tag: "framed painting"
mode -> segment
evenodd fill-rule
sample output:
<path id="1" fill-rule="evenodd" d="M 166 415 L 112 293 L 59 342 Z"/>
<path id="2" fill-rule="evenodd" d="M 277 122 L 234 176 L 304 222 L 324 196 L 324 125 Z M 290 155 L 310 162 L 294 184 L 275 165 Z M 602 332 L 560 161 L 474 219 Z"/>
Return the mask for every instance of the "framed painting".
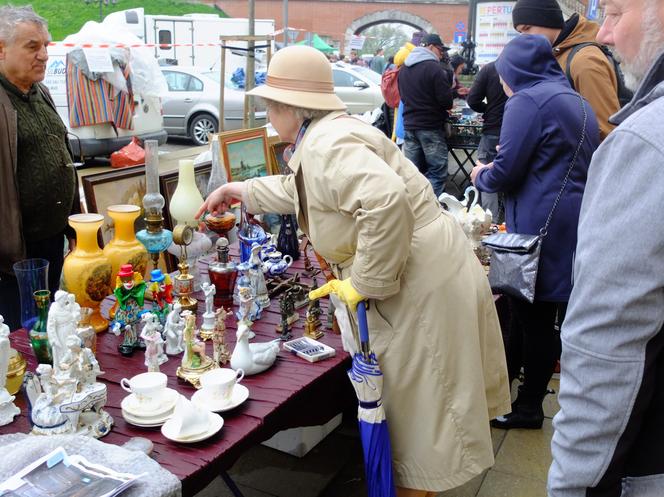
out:
<path id="1" fill-rule="evenodd" d="M 284 150 L 288 147 L 289 143 L 285 142 L 278 142 L 270 145 L 271 171 L 272 174 L 290 174 L 291 172 L 286 161 L 283 156 Z"/>
<path id="2" fill-rule="evenodd" d="M 270 165 L 266 128 L 255 128 L 224 133 L 219 134 L 219 145 L 229 181 L 241 181 L 270 174 Z"/>
<path id="3" fill-rule="evenodd" d="M 114 227 L 112 219 L 107 215 L 107 208 L 112 205 L 119 204 L 129 204 L 136 205 L 142 208 L 142 200 L 146 190 L 145 166 L 141 165 L 88 175 L 82 177 L 83 190 L 88 213 L 98 213 L 104 215 L 104 222 L 100 231 L 100 243 L 102 247 L 112 239 L 114 234 Z M 143 213 L 135 221 L 135 232 L 145 228 L 145 223 Z"/>
<path id="4" fill-rule="evenodd" d="M 161 173 L 159 178 L 160 186 L 160 191 L 165 200 L 165 205 L 163 210 L 164 226 L 170 230 L 172 230 L 176 222 L 170 215 L 169 205 L 177 187 L 179 171 L 177 169 L 172 171 Z M 196 165 L 194 169 L 195 182 L 204 199 L 207 191 L 207 186 L 211 173 L 211 162 L 207 162 Z"/>

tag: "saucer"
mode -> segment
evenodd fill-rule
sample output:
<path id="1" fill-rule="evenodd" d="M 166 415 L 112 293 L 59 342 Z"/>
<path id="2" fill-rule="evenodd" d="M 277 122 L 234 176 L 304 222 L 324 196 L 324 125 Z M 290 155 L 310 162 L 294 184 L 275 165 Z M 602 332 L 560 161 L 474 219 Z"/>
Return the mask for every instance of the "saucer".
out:
<path id="1" fill-rule="evenodd" d="M 179 395 L 177 391 L 169 388 L 166 388 L 163 402 L 156 408 L 147 409 L 139 403 L 138 399 L 134 394 L 130 394 L 121 401 L 121 405 L 122 409 L 134 418 L 141 419 L 150 418 L 160 416 L 168 412 L 172 411 Z"/>
<path id="2" fill-rule="evenodd" d="M 203 389 L 196 391 L 190 400 L 197 405 L 213 412 L 223 412 L 231 410 L 245 402 L 249 396 L 249 392 L 248 388 L 240 384 L 235 384 L 230 402 L 226 402 L 210 399 Z"/>
<path id="3" fill-rule="evenodd" d="M 138 418 L 132 415 L 123 409 L 122 411 L 122 415 L 125 421 L 130 424 L 140 427 L 148 428 L 153 427 L 157 427 L 161 426 L 174 414 L 172 409 L 161 415 L 157 417 L 143 418 Z"/>
<path id="4" fill-rule="evenodd" d="M 180 438 L 173 432 L 173 424 L 170 420 L 163 424 L 161 428 L 161 433 L 168 439 L 176 442 L 185 443 L 192 443 L 204 440 L 214 435 L 222 428 L 224 421 L 222 417 L 210 412 L 209 415 L 209 419 L 208 430 L 200 434 L 190 437 L 184 438 Z"/>

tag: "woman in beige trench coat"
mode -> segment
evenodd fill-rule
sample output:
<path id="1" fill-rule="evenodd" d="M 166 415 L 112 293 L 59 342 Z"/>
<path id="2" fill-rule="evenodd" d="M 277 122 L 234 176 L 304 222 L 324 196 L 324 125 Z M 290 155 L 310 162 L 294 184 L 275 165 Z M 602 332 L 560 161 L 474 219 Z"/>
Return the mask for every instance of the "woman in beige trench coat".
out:
<path id="1" fill-rule="evenodd" d="M 351 304 L 363 299 L 372 299 L 367 315 L 371 342 L 384 374 L 383 400 L 391 438 L 394 474 L 399 496 L 425 496 L 459 486 L 494 464 L 489 419 L 509 411 L 510 405 L 503 345 L 492 295 L 483 270 L 457 222 L 441 210 L 428 181 L 388 138 L 375 128 L 345 114 L 345 106 L 334 94 L 330 64 L 321 53 L 309 47 L 293 46 L 277 51 L 268 68 L 267 84 L 251 91 L 266 100 L 271 122 L 283 140 L 297 145 L 288 165 L 294 174 L 251 179 L 241 183 L 228 183 L 211 194 L 198 213 L 223 211 L 232 198 L 242 198 L 250 213 L 295 213 L 301 230 L 307 234 L 316 251 L 328 261 L 339 281 L 337 292 Z"/>

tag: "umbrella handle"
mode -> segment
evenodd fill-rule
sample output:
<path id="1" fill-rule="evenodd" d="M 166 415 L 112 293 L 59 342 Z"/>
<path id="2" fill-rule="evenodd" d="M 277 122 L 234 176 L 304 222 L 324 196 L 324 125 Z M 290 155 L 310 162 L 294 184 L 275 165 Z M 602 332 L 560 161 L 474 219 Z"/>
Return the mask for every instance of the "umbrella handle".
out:
<path id="1" fill-rule="evenodd" d="M 360 342 L 363 349 L 369 350 L 369 337 L 367 317 L 366 314 L 367 310 L 367 306 L 365 301 L 360 301 L 357 306 L 357 315 L 359 330 Z"/>

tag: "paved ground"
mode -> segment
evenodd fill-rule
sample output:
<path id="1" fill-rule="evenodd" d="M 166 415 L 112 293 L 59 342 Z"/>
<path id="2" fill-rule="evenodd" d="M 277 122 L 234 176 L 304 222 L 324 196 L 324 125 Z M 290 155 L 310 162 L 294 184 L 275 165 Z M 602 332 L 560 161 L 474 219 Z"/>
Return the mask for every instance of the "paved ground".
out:
<path id="1" fill-rule="evenodd" d="M 365 497 L 362 456 L 355 420 L 348 419 L 302 459 L 297 458 L 260 445 L 253 448 L 243 455 L 229 472 L 246 497 Z M 551 419 L 559 409 L 555 395 L 547 395 L 544 405 L 546 419 L 542 430 L 492 430 L 492 435 L 496 460 L 493 468 L 459 488 L 442 493 L 438 497 L 546 497 L 546 477 L 551 460 L 549 445 L 552 434 Z M 221 479 L 217 479 L 196 497 L 232 497 L 232 493 L 227 489 Z M 558 390 L 558 379 L 553 379 L 550 386 L 554 391 Z"/>

